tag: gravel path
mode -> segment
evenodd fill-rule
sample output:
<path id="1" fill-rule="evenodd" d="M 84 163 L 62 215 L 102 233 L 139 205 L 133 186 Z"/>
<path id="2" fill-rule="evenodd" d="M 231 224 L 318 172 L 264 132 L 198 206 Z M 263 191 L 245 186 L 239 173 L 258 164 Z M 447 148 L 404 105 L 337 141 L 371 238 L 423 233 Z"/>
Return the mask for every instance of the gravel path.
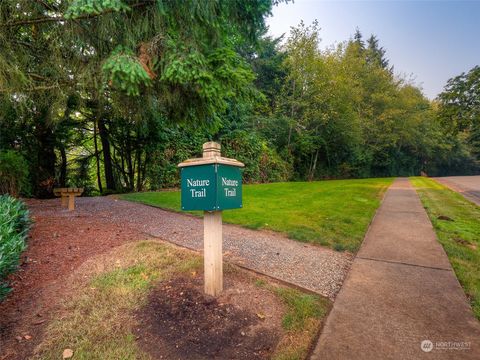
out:
<path id="1" fill-rule="evenodd" d="M 346 253 L 342 253 L 317 246 L 309 245 L 288 239 L 280 234 L 270 232 L 251 230 L 232 225 L 224 225 L 223 230 L 224 238 L 223 249 L 226 260 L 313 291 L 333 300 L 339 290 L 352 261 L 352 256 Z M 104 221 L 116 223 L 122 226 L 128 224 L 147 234 L 176 244 L 185 247 L 201 251 L 203 250 L 203 219 L 188 215 L 180 214 L 140 204 L 119 200 L 109 197 L 77 198 L 75 216 L 83 216 L 102 217 Z M 67 217 L 72 214 L 65 210 L 61 210 Z M 56 199 L 51 201 L 60 202 Z"/>

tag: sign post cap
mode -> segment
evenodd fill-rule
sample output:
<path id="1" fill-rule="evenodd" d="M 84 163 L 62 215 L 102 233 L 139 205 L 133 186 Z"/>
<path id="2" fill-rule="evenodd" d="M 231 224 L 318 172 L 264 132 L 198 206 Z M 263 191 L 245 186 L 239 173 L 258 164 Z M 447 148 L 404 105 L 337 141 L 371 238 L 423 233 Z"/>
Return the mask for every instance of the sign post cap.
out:
<path id="1" fill-rule="evenodd" d="M 188 159 L 178 164 L 179 169 L 180 168 L 191 166 L 195 166 L 211 164 L 219 164 L 240 167 L 246 166 L 241 162 L 235 159 L 227 158 L 221 156 L 221 146 L 219 143 L 212 141 L 203 144 L 203 158 L 198 158 Z"/>
<path id="2" fill-rule="evenodd" d="M 221 149 L 221 144 L 218 143 L 213 141 L 208 142 L 204 143 L 202 147 L 204 151 L 212 149 L 212 150 L 216 150 L 220 151 Z"/>
<path id="3" fill-rule="evenodd" d="M 221 145 L 218 143 L 211 141 L 203 144 L 202 149 L 203 147 L 203 158 L 207 158 L 220 157 L 221 155 Z"/>

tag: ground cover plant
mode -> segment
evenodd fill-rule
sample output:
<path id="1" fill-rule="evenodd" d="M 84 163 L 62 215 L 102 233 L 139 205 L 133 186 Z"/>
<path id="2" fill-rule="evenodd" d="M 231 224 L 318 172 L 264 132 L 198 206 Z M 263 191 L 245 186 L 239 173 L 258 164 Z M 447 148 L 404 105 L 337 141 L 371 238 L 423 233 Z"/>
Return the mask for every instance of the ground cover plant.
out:
<path id="1" fill-rule="evenodd" d="M 15 270 L 18 264 L 21 252 L 26 248 L 26 238 L 28 233 L 30 221 L 27 208 L 23 202 L 8 195 L 2 195 L 0 198 L 0 299 L 1 301 L 10 290 L 8 286 L 7 276 Z"/>
<path id="2" fill-rule="evenodd" d="M 73 353 L 75 359 L 137 359 L 164 358 L 207 358 L 215 351 L 236 353 L 237 358 L 305 359 L 310 350 L 321 324 L 331 305 L 329 300 L 280 285 L 266 278 L 261 278 L 246 271 L 227 265 L 225 271 L 225 291 L 218 299 L 205 297 L 202 292 L 202 260 L 197 254 L 157 241 L 147 240 L 121 246 L 108 253 L 89 260 L 77 271 L 72 280 L 72 289 L 62 305 L 60 312 L 48 326 L 43 340 L 37 348 L 35 357 L 39 359 L 55 359 L 61 357 L 64 351 Z M 221 358 L 221 354 L 216 353 L 216 358 Z"/>
<path id="3" fill-rule="evenodd" d="M 445 250 L 452 266 L 470 302 L 476 317 L 480 319 L 480 208 L 457 193 L 431 179 L 418 177 L 411 180 L 415 187 L 435 229 L 439 241 Z"/>
<path id="4" fill-rule="evenodd" d="M 357 251 L 362 241 L 371 219 L 380 203 L 383 193 L 391 183 L 393 179 L 385 178 L 379 179 L 338 180 L 315 182 L 294 182 L 248 185 L 243 186 L 243 209 L 224 211 L 223 216 L 224 222 L 236 224 L 255 229 L 266 229 L 283 232 L 293 239 L 327 246 L 339 251 L 346 250 L 353 252 Z M 178 211 L 180 210 L 180 191 L 166 191 L 162 192 L 134 193 L 122 195 L 123 199 Z"/>

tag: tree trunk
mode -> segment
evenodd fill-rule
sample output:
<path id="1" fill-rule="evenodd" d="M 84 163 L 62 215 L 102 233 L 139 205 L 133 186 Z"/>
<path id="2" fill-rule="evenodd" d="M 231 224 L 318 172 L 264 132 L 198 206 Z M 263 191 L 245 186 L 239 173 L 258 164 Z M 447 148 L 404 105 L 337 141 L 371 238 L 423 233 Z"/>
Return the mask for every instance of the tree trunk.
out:
<path id="1" fill-rule="evenodd" d="M 134 159 L 132 159 L 133 155 L 131 140 L 130 135 L 131 134 L 127 134 L 126 140 L 125 152 L 125 156 L 127 167 L 128 177 L 129 181 L 128 188 L 131 191 L 135 190 L 134 189 L 135 184 L 134 177 L 135 179 Z"/>
<path id="2" fill-rule="evenodd" d="M 140 192 L 142 187 L 142 176 L 141 155 L 141 151 L 138 147 L 136 153 L 137 158 L 137 162 L 136 160 L 137 166 L 137 172 L 136 191 L 139 192 Z"/>
<path id="3" fill-rule="evenodd" d="M 94 144 L 96 163 L 97 181 L 99 190 L 101 194 L 103 191 L 102 183 L 101 181 L 100 162 L 97 139 L 97 122 L 98 121 L 94 120 Z"/>
<path id="4" fill-rule="evenodd" d="M 132 154 L 129 152 L 126 157 L 127 163 L 128 173 L 128 177 L 129 181 L 128 188 L 130 191 L 133 191 L 135 182 L 134 184 L 135 171 L 133 167 L 133 164 L 131 156 Z"/>
<path id="5" fill-rule="evenodd" d="M 317 163 L 319 153 L 318 149 L 315 154 L 315 156 L 313 164 L 311 173 L 310 180 L 311 181 L 313 180 L 315 175 Z"/>
<path id="6" fill-rule="evenodd" d="M 55 150 L 55 138 L 53 130 L 48 124 L 47 114 L 49 110 L 45 109 L 39 112 L 40 114 L 36 122 L 35 133 L 37 152 L 36 165 L 32 172 L 32 176 L 34 181 L 34 194 L 40 198 L 48 198 L 53 197 L 53 189 L 55 185 L 55 166 L 56 158 L 54 148 Z"/>
<path id="7" fill-rule="evenodd" d="M 101 116 L 98 120 L 98 131 L 100 138 L 102 146 L 103 157 L 104 163 L 104 169 L 106 185 L 106 190 L 114 190 L 116 189 L 114 176 L 113 169 L 109 138 L 108 137 L 108 131 L 106 127 L 105 121 Z"/>
<path id="8" fill-rule="evenodd" d="M 66 181 L 67 165 L 67 161 L 66 152 L 65 148 L 63 144 L 61 144 L 59 150 L 60 150 L 61 158 L 61 163 L 60 174 L 59 183 L 60 187 L 66 187 Z"/>
<path id="9" fill-rule="evenodd" d="M 292 99 L 291 108 L 291 113 L 290 118 L 291 116 L 291 121 L 289 129 L 287 145 L 287 149 L 289 154 L 291 154 L 291 141 L 293 126 L 294 117 L 295 113 L 294 100 L 295 102 L 295 81 L 293 81 Z"/>
<path id="10" fill-rule="evenodd" d="M 125 162 L 125 158 L 123 155 L 123 151 L 120 151 L 121 165 L 121 173 L 123 178 L 124 184 L 125 182 L 125 187 L 128 188 L 128 184 L 129 180 L 128 175 L 125 169 L 126 169 Z"/>
<path id="11" fill-rule="evenodd" d="M 143 182 L 146 177 L 147 166 L 148 162 L 148 155 L 146 152 L 145 156 L 145 160 L 143 162 L 143 168 L 141 173 L 142 175 L 142 188 L 143 186 Z"/>

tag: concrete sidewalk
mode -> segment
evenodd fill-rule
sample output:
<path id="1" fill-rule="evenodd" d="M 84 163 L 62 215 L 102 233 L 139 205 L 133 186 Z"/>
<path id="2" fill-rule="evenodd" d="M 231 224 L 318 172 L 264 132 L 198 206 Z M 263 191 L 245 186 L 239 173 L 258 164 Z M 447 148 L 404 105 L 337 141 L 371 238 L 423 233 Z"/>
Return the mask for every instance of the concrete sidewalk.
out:
<path id="1" fill-rule="evenodd" d="M 397 179 L 387 192 L 385 198 L 374 219 L 358 254 L 329 315 L 312 358 L 325 360 L 344 359 L 480 359 L 480 323 L 474 316 L 461 287 L 457 280 L 443 249 L 437 241 L 433 228 L 417 195 L 407 179 Z"/>

